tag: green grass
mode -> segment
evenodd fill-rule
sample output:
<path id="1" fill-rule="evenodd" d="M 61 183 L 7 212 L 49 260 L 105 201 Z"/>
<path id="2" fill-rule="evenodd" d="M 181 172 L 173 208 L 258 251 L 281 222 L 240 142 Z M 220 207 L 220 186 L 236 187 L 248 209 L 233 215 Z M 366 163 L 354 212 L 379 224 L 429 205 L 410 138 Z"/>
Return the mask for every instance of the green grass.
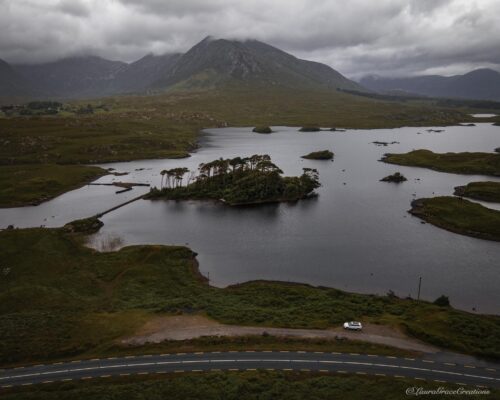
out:
<path id="1" fill-rule="evenodd" d="M 410 212 L 414 215 L 437 226 L 456 233 L 479 238 L 491 240 L 500 241 L 500 211 L 487 208 L 479 204 L 468 201 L 460 198 L 443 196 L 439 197 L 420 199 L 414 201 Z"/>
<path id="2" fill-rule="evenodd" d="M 500 154 L 492 153 L 469 152 L 457 153 L 448 153 L 440 154 L 427 150 L 421 149 L 402 154 L 386 154 L 382 159 L 383 162 L 399 165 L 421 167 L 427 168 L 442 172 L 461 174 L 478 174 L 494 176 L 500 176 Z"/>
<path id="3" fill-rule="evenodd" d="M 125 379 L 111 378 L 89 382 L 76 382 L 34 386 L 27 389 L 10 389 L 3 394 L 2 398 L 6 400 L 55 400 L 118 399 L 122 400 L 159 399 L 249 400 L 254 399 L 329 399 L 347 398 L 351 400 L 368 399 L 400 400 L 409 397 L 405 394 L 407 387 L 420 387 L 437 390 L 441 386 L 449 390 L 458 389 L 458 385 L 423 382 L 410 379 L 383 377 L 360 377 L 352 375 L 331 375 L 315 373 L 303 373 L 272 371 L 248 371 L 246 372 L 223 372 L 172 374 L 147 379 L 135 377 Z M 491 389 L 488 398 L 497 398 L 500 393 L 497 389 Z M 474 389 L 469 386 L 465 389 Z"/>
<path id="4" fill-rule="evenodd" d="M 189 150 L 196 148 L 197 130 L 203 126 L 202 120 L 191 121 L 188 116 L 186 122 L 162 116 L 160 111 L 116 109 L 113 113 L 62 117 L 54 116 L 48 117 L 0 119 L 0 130 L 2 134 L 0 141 L 0 165 L 17 164 L 40 164 L 55 163 L 59 164 L 96 163 L 152 158 L 186 157 Z"/>
<path id="5" fill-rule="evenodd" d="M 79 236 L 66 233 L 63 229 L 27 229 L 0 231 L 0 359 L 4 365 L 101 354 L 116 348 L 116 339 L 133 333 L 154 315 L 202 313 L 223 323 L 274 327 L 323 328 L 338 326 L 346 320 L 357 320 L 396 326 L 427 342 L 462 352 L 500 358 L 500 317 L 476 315 L 420 301 L 348 293 L 335 289 L 274 282 L 252 282 L 223 289 L 209 287 L 199 275 L 191 251 L 183 247 L 151 246 L 134 246 L 110 253 L 98 253 L 83 246 Z"/>
<path id="6" fill-rule="evenodd" d="M 455 195 L 460 196 L 466 197 L 478 200 L 490 202 L 500 202 L 500 182 L 485 181 L 487 182 L 473 182 L 469 183 L 465 186 L 460 186 L 455 188 Z"/>
<path id="7" fill-rule="evenodd" d="M 41 202 L 57 196 L 69 190 L 75 189 L 105 174 L 105 170 L 99 167 L 76 165 L 68 165 L 64 166 L 52 164 L 43 164 L 41 165 L 28 165 L 0 166 L 0 207 L 11 207 L 38 204 Z"/>

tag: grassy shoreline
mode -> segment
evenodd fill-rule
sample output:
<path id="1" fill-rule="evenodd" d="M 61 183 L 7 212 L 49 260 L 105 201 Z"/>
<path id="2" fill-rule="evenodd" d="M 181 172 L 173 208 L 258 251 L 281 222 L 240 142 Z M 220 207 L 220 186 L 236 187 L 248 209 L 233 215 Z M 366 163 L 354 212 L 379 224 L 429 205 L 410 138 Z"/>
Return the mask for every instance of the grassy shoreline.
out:
<path id="1" fill-rule="evenodd" d="M 32 164 L 30 165 L 0 166 L 0 208 L 36 205 L 54 198 L 68 191 L 76 189 L 85 185 L 110 172 L 101 168 L 93 166 L 73 165 L 64 166 L 52 164 L 44 164 L 40 165 Z"/>
<path id="2" fill-rule="evenodd" d="M 339 325 L 346 320 L 357 320 L 393 326 L 436 346 L 483 357 L 500 358 L 500 317 L 473 314 L 447 307 L 440 307 L 428 302 L 382 296 L 347 293 L 337 289 L 279 282 L 251 282 L 222 289 L 208 286 L 194 270 L 196 264 L 193 252 L 185 247 L 167 246 L 131 246 L 112 253 L 99 253 L 83 246 L 81 235 L 68 233 L 63 229 L 45 229 L 38 228 L 0 231 L 0 254 L 2 261 L 2 274 L 0 278 L 0 325 L 1 329 L 0 358 L 4 365 L 97 355 L 111 351 L 119 338 L 133 334 L 147 321 L 158 314 L 173 315 L 188 313 L 201 313 L 222 323 L 255 326 L 323 329 Z"/>
<path id="3" fill-rule="evenodd" d="M 500 211 L 490 209 L 478 204 L 460 198 L 443 196 L 439 197 L 418 199 L 412 202 L 412 207 L 409 211 L 411 214 L 428 222 L 434 225 L 452 232 L 477 238 L 495 241 L 500 241 Z"/>
<path id="4" fill-rule="evenodd" d="M 457 196 L 466 197 L 482 201 L 491 202 L 500 202 L 500 182 L 486 181 L 488 182 L 471 182 L 464 186 L 455 187 L 455 192 L 453 193 Z"/>

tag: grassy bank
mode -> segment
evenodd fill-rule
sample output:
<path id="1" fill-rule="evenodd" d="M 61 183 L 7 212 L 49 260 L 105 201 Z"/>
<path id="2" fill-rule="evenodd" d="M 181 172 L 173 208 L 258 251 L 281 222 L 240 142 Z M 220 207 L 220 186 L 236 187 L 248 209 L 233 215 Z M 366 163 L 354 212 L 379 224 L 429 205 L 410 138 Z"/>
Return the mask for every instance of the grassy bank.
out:
<path id="1" fill-rule="evenodd" d="M 107 173 L 104 169 L 98 167 L 77 165 L 69 165 L 63 166 L 54 164 L 30 165 L 0 166 L 0 207 L 13 207 L 37 204 L 57 196 L 65 192 L 79 187 Z M 11 222 L 15 224 L 16 220 Z"/>
<path id="2" fill-rule="evenodd" d="M 124 346 L 120 344 L 116 344 L 100 351 L 100 356 L 122 356 L 132 354 L 138 355 L 185 352 L 208 351 L 294 351 L 319 351 L 368 354 L 386 355 L 404 357 L 415 357 L 422 354 L 418 352 L 400 349 L 388 346 L 355 340 L 337 339 L 306 339 L 291 337 L 280 337 L 269 335 L 254 335 L 252 336 L 203 337 L 187 340 L 168 340 L 155 344 L 150 343 L 139 346 Z"/>
<path id="3" fill-rule="evenodd" d="M 336 289 L 311 287 L 307 285 L 270 282 L 252 282 L 223 289 L 211 287 L 199 278 L 191 250 L 183 247 L 151 246 L 133 246 L 111 253 L 98 253 L 82 246 L 80 237 L 66 233 L 61 229 L 27 229 L 0 232 L 0 257 L 2 261 L 0 279 L 0 358 L 4 364 L 42 361 L 67 357 L 84 357 L 88 354 L 95 355 L 115 347 L 117 339 L 133 333 L 155 314 L 203 313 L 223 323 L 261 326 L 323 328 L 338 326 L 346 320 L 359 320 L 397 326 L 430 343 L 471 354 L 500 358 L 500 317 L 476 315 L 429 303 L 384 296 L 373 296 L 348 293 Z"/>
<path id="4" fill-rule="evenodd" d="M 491 240 L 500 241 L 500 211 L 490 209 L 478 204 L 460 198 L 443 196 L 439 197 L 419 199 L 414 201 L 410 213 L 432 224 L 450 231 L 464 235 Z"/>
<path id="5" fill-rule="evenodd" d="M 6 400 L 56 400 L 117 399 L 202 399 L 206 400 L 215 399 L 237 400 L 254 399 L 334 399 L 338 398 L 399 400 L 409 396 L 404 394 L 408 387 L 422 387 L 426 389 L 436 389 L 444 384 L 422 382 L 410 379 L 383 377 L 360 377 L 352 375 L 330 375 L 315 373 L 298 373 L 274 371 L 248 371 L 246 372 L 215 372 L 199 374 L 193 373 L 163 375 L 159 377 L 146 379 L 138 377 L 129 377 L 125 380 L 112 378 L 90 382 L 75 382 L 35 386 L 28 389 L 10 389 L 3 394 L 2 398 Z M 446 384 L 446 389 L 452 390 L 459 387 L 453 384 Z M 493 389 L 489 397 L 499 395 L 499 390 Z"/>
<path id="6" fill-rule="evenodd" d="M 473 182 L 469 183 L 465 186 L 460 186 L 455 188 L 455 195 L 460 196 L 466 197 L 482 201 L 493 202 L 500 202 L 500 183 L 498 182 L 486 181 L 488 182 Z"/>
<path id="7" fill-rule="evenodd" d="M 442 172 L 462 174 L 478 174 L 494 176 L 500 176 L 500 154 L 492 153 L 483 153 L 477 152 L 471 153 L 467 152 L 461 153 L 447 153 L 441 154 L 422 149 L 403 154 L 386 154 L 382 159 L 384 162 L 398 165 L 422 167 L 431 169 Z"/>

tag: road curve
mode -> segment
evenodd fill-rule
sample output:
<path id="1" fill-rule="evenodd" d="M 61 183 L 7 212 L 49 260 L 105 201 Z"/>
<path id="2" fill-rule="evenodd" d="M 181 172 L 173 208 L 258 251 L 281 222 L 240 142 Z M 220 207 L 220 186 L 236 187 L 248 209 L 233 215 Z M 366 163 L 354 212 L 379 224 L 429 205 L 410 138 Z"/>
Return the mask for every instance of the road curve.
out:
<path id="1" fill-rule="evenodd" d="M 484 387 L 500 387 L 500 368 L 489 368 L 482 366 L 454 364 L 422 359 L 402 358 L 387 356 L 351 353 L 284 351 L 234 351 L 230 352 L 206 352 L 117 357 L 103 359 L 81 360 L 0 370 L 0 387 L 4 388 L 54 382 L 123 376 L 186 372 L 251 370 L 258 369 L 294 371 L 313 371 L 327 373 L 386 376 L 396 378 L 409 378 L 446 383 L 454 383 Z"/>

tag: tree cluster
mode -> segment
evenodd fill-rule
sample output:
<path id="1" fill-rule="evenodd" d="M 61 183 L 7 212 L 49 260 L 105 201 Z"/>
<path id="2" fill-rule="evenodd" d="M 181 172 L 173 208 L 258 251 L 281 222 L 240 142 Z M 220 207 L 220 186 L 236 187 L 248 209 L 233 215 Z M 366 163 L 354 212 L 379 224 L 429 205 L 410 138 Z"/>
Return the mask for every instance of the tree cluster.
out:
<path id="1" fill-rule="evenodd" d="M 309 196 L 314 190 L 320 186 L 318 171 L 310 168 L 304 168 L 301 177 L 282 177 L 283 171 L 272 162 L 269 155 L 254 155 L 246 158 L 239 157 L 228 159 L 221 158 L 207 163 L 199 164 L 198 174 L 185 168 L 175 168 L 161 172 L 162 177 L 160 189 L 152 188 L 148 198 L 183 199 L 212 199 L 221 200 L 231 205 L 285 201 L 294 201 Z M 184 177 L 188 173 L 186 186 L 183 186 Z"/>

